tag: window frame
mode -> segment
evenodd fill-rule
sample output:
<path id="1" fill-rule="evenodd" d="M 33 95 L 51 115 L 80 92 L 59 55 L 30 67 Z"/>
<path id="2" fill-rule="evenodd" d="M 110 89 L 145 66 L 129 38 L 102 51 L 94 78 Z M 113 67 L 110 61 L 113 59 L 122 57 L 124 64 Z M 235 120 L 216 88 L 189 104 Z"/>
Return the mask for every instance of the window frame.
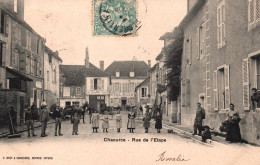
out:
<path id="1" fill-rule="evenodd" d="M 225 0 L 223 0 L 218 4 L 217 9 L 217 47 L 218 49 L 223 47 L 224 46 L 225 46 L 226 39 L 226 35 L 225 31 L 226 27 L 225 22 L 226 19 L 225 14 L 226 13 L 225 8 L 226 8 L 225 5 Z"/>
<path id="2" fill-rule="evenodd" d="M 76 87 L 76 95 L 81 95 L 81 87 Z"/>
<path id="3" fill-rule="evenodd" d="M 141 92 L 140 95 L 141 93 L 141 98 L 148 98 L 148 87 L 146 86 L 142 86 L 141 88 Z M 144 92 L 143 94 L 143 89 L 145 89 Z"/>

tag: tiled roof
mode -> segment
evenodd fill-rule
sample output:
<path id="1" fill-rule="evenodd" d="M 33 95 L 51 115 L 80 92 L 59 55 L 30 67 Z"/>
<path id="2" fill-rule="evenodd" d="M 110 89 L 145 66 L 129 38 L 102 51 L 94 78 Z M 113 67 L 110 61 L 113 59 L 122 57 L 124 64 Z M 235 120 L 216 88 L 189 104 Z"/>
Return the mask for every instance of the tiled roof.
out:
<path id="1" fill-rule="evenodd" d="M 139 87 L 143 86 L 143 85 L 148 83 L 148 87 L 150 82 L 150 77 L 147 78 L 142 82 L 138 85 L 136 87 L 136 91 Z"/>
<path id="2" fill-rule="evenodd" d="M 85 65 L 60 65 L 60 69 L 63 74 L 64 74 L 65 80 L 65 85 L 84 85 L 85 81 L 85 77 L 108 77 L 108 74 L 101 70 L 95 66 L 93 64 L 89 63 L 89 68 L 86 68 Z"/>
<path id="3" fill-rule="evenodd" d="M 120 77 L 118 78 L 130 78 L 129 72 L 133 70 L 134 70 L 135 74 L 134 78 L 143 78 L 147 77 L 148 65 L 143 61 L 114 61 L 113 63 L 108 66 L 105 70 L 106 73 L 114 77 L 116 77 L 115 76 L 117 69 L 120 73 Z"/>

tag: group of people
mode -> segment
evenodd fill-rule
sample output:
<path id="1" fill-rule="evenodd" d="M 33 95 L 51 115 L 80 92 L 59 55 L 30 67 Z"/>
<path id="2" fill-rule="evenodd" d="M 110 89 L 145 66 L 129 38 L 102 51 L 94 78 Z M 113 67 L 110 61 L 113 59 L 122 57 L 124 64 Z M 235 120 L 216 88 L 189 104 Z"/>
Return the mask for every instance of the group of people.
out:
<path id="1" fill-rule="evenodd" d="M 230 105 L 230 109 L 227 114 L 227 117 L 225 122 L 227 126 L 225 131 L 227 132 L 226 137 L 226 141 L 233 142 L 241 142 L 241 137 L 239 123 L 240 119 L 239 112 L 234 109 L 234 104 L 231 103 Z M 203 107 L 201 107 L 201 103 L 199 101 L 197 104 L 196 116 L 194 122 L 194 128 L 193 135 L 196 135 L 198 130 L 200 136 L 202 135 L 203 127 L 203 119 L 205 119 L 205 111 Z"/>

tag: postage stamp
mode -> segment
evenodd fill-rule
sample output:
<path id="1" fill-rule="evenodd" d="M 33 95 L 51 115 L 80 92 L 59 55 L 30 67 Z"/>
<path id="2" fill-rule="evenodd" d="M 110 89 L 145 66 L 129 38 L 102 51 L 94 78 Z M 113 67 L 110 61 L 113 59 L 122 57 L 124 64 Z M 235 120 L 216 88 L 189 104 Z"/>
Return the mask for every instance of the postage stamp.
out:
<path id="1" fill-rule="evenodd" d="M 136 0 L 93 0 L 93 18 L 93 25 L 94 27 L 93 34 L 97 36 L 114 36 L 112 35 L 121 36 L 136 36 L 138 27 L 137 24 Z"/>

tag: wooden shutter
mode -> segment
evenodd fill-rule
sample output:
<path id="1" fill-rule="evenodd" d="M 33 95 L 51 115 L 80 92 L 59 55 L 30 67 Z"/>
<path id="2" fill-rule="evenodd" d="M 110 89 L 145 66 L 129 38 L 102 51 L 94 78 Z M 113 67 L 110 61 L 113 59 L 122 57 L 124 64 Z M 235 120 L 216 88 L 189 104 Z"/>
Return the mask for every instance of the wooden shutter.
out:
<path id="1" fill-rule="evenodd" d="M 229 80 L 230 76 L 229 78 L 230 74 L 229 76 L 230 71 L 228 70 L 230 70 L 229 65 L 226 65 L 224 68 L 224 81 L 225 85 L 224 83 L 225 87 L 225 109 L 227 109 L 229 107 L 230 103 L 230 83 L 229 85 L 230 81 Z"/>
<path id="2" fill-rule="evenodd" d="M 200 38 L 201 40 L 200 35 L 200 27 L 197 28 L 196 38 L 197 42 L 196 40 L 196 47 L 198 55 L 197 54 L 197 59 L 200 59 Z"/>
<path id="3" fill-rule="evenodd" d="M 181 91 L 182 95 L 181 95 L 182 97 L 181 101 L 182 107 L 185 107 L 186 105 L 185 101 L 186 103 L 185 99 L 186 101 L 186 95 L 185 97 L 186 92 L 185 85 L 185 80 L 182 80 L 181 83 Z"/>
<path id="4" fill-rule="evenodd" d="M 193 63 L 192 62 L 192 39 L 193 38 L 189 37 L 189 64 Z"/>
<path id="5" fill-rule="evenodd" d="M 187 79 L 186 82 L 186 106 L 189 107 L 190 107 L 190 79 Z"/>
<path id="6" fill-rule="evenodd" d="M 90 89 L 93 90 L 94 90 L 94 79 L 92 77 L 90 80 Z"/>
<path id="7" fill-rule="evenodd" d="M 217 11 L 217 40 L 218 46 L 219 48 L 220 38 L 220 11 L 221 13 L 220 8 L 218 8 Z"/>
<path id="8" fill-rule="evenodd" d="M 102 79 L 101 82 L 101 89 L 104 90 L 104 79 Z"/>
<path id="9" fill-rule="evenodd" d="M 26 55 L 23 53 L 19 54 L 19 52 L 15 52 L 18 57 L 19 55 L 19 70 L 24 71 L 25 73 L 26 69 Z"/>
<path id="10" fill-rule="evenodd" d="M 249 102 L 249 72 L 248 59 L 243 59 L 242 64 L 242 74 L 243 90 L 243 104 L 244 110 L 249 110 L 250 103 Z"/>
<path id="11" fill-rule="evenodd" d="M 217 110 L 215 111 L 219 110 L 219 106 L 218 91 L 218 84 L 217 86 L 218 82 L 217 84 L 218 81 L 217 76 L 218 78 L 217 74 L 217 70 L 216 69 L 213 73 L 213 83 L 214 97 L 214 110 Z"/>
<path id="12" fill-rule="evenodd" d="M 248 21 L 249 25 L 253 23 L 254 23 L 255 19 L 255 4 L 254 6 L 255 0 L 248 0 Z"/>

